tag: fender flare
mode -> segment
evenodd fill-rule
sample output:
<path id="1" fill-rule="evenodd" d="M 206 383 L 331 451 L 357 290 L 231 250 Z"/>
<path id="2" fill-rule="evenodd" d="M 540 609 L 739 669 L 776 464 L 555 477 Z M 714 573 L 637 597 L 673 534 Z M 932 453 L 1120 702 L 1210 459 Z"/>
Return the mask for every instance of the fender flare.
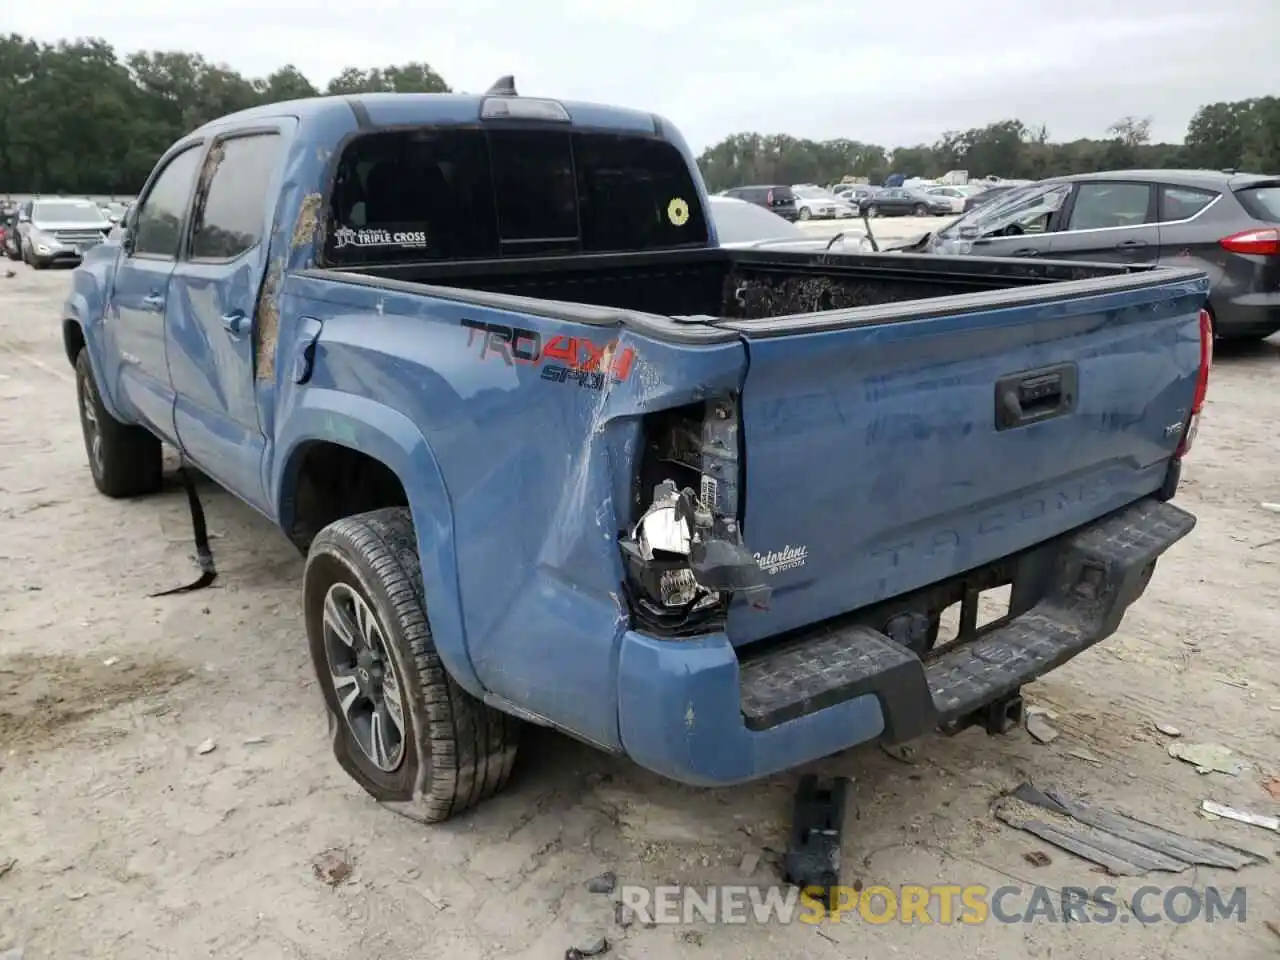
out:
<path id="1" fill-rule="evenodd" d="M 430 626 L 439 657 L 452 678 L 478 700 L 486 695 L 469 656 L 462 612 L 451 500 L 435 455 L 419 428 L 403 414 L 374 400 L 314 386 L 302 393 L 297 404 L 279 426 L 270 488 L 279 524 L 286 530 L 291 526 L 294 507 L 291 490 L 310 442 L 335 443 L 379 460 L 397 476 L 407 496 L 414 524 Z"/>
<path id="2" fill-rule="evenodd" d="M 108 384 L 104 378 L 102 361 L 101 328 L 100 324 L 87 324 L 83 319 L 87 312 L 87 302 L 81 293 L 73 292 L 63 306 L 62 334 L 64 349 L 68 356 L 68 363 L 74 367 L 77 358 L 71 355 L 71 328 L 77 328 L 87 351 L 90 365 L 101 401 L 109 414 L 117 420 L 128 423 L 132 421 L 122 415 L 115 401 L 112 385 Z"/>

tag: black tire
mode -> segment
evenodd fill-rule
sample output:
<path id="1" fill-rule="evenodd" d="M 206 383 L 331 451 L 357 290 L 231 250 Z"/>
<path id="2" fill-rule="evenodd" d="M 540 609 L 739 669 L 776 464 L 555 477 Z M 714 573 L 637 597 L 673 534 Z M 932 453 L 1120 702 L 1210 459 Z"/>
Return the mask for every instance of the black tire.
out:
<path id="1" fill-rule="evenodd" d="M 914 216 L 923 217 L 929 215 L 929 208 L 924 204 L 917 204 L 913 209 Z"/>
<path id="2" fill-rule="evenodd" d="M 437 823 L 457 815 L 499 792 L 509 779 L 517 751 L 521 722 L 480 702 L 455 683 L 439 660 L 429 626 L 413 523 L 408 508 L 386 508 L 341 519 L 323 528 L 311 543 L 304 573 L 304 611 L 310 651 L 328 712 L 334 754 L 341 767 L 376 800 L 422 822 Z M 367 684 L 370 673 L 383 678 L 367 702 L 372 706 L 384 689 L 388 667 L 396 686 L 402 727 L 398 765 L 393 769 L 382 768 L 357 737 L 354 723 L 343 713 L 334 675 L 334 633 L 326 628 L 325 607 L 336 586 L 346 598 L 362 600 L 372 612 L 382 648 L 380 662 L 366 672 L 352 664 Z"/>
<path id="3" fill-rule="evenodd" d="M 88 461 L 94 484 L 101 493 L 112 498 L 128 498 L 160 492 L 163 481 L 163 458 L 160 440 L 144 428 L 119 422 L 105 408 L 95 381 L 87 350 L 82 348 L 76 359 L 75 367 L 79 410 Z M 95 451 L 95 434 L 100 441 Z"/>
<path id="4" fill-rule="evenodd" d="M 49 265 L 49 261 L 41 259 L 33 255 L 29 261 L 31 267 L 35 270 L 41 270 L 46 269 Z"/>
<path id="5" fill-rule="evenodd" d="M 875 204 L 869 204 L 866 209 L 866 214 L 868 218 L 876 218 L 879 214 L 879 207 Z"/>
<path id="6" fill-rule="evenodd" d="M 801 207 L 798 213 L 798 219 L 804 221 L 810 220 L 811 213 L 808 207 Z"/>

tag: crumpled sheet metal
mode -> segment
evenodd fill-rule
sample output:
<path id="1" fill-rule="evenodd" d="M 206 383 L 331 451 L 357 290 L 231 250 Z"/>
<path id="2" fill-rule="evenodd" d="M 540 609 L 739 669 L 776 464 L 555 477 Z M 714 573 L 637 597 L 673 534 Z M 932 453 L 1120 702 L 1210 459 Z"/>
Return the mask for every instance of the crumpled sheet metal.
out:
<path id="1" fill-rule="evenodd" d="M 1197 865 L 1235 869 L 1270 862 L 1264 856 L 1216 841 L 1189 837 L 1148 822 L 1114 812 L 1050 788 L 1041 791 L 1028 782 L 996 801 L 994 812 L 997 818 L 1008 825 L 1028 832 L 1051 844 L 1101 866 L 1114 876 L 1138 876 L 1154 871 L 1177 873 Z"/>

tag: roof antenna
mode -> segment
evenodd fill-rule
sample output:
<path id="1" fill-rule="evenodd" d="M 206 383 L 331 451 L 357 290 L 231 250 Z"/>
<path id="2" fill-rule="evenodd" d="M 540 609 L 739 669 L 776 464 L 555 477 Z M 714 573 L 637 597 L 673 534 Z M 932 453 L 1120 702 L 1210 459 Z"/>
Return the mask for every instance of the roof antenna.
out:
<path id="1" fill-rule="evenodd" d="M 486 96 L 518 96 L 514 81 L 513 75 L 506 75 L 499 78 L 486 92 Z"/>

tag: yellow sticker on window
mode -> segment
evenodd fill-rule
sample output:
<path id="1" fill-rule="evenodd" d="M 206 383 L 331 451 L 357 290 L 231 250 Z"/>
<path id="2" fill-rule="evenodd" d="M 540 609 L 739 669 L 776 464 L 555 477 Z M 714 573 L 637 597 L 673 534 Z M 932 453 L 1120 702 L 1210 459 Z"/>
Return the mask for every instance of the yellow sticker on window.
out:
<path id="1" fill-rule="evenodd" d="M 675 226 L 682 226 L 688 221 L 690 213 L 688 205 L 683 199 L 677 197 L 672 199 L 667 208 L 667 215 L 670 222 Z"/>

